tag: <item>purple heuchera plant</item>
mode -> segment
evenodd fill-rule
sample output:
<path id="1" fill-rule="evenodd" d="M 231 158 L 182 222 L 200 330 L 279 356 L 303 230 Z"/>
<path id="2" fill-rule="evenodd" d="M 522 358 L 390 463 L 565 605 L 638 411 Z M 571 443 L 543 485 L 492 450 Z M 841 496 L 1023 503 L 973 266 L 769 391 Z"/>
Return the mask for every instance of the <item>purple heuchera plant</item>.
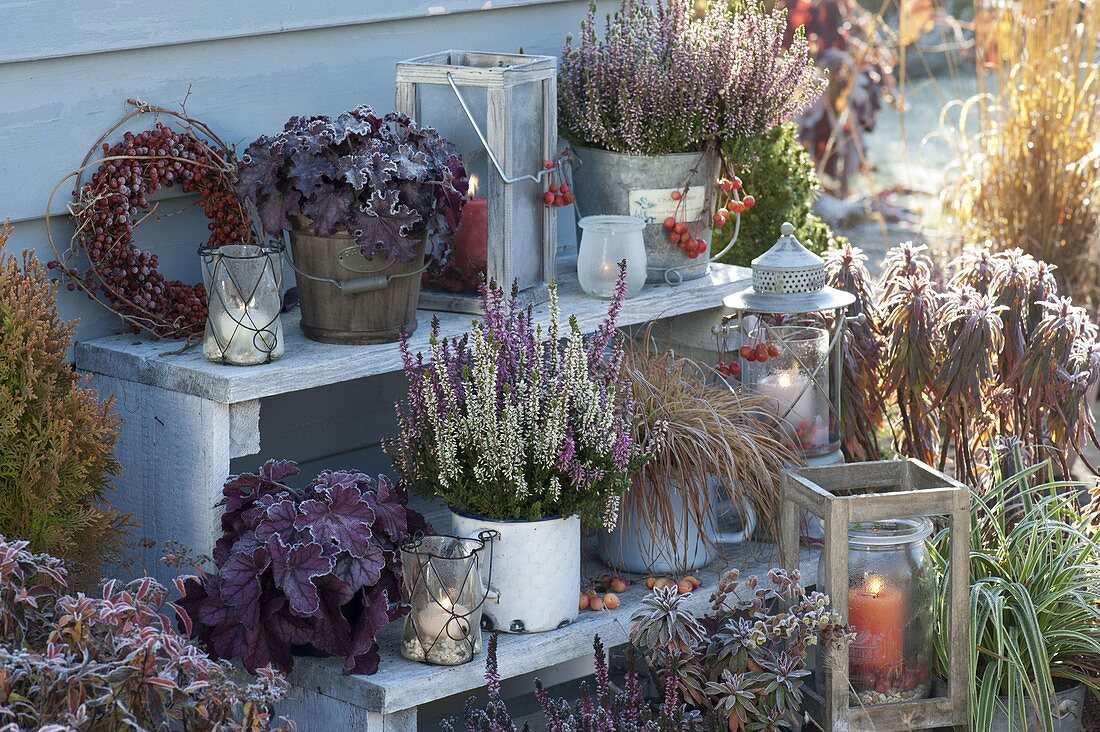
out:
<path id="1" fill-rule="evenodd" d="M 608 17 L 602 38 L 598 31 L 595 1 L 582 24 L 579 43 L 568 37 L 562 52 L 559 80 L 559 121 L 564 136 L 576 142 L 616 152 L 649 155 L 699 151 L 710 141 L 761 135 L 808 108 L 824 89 L 827 80 L 814 69 L 804 31 L 800 28 L 785 48 L 786 14 L 780 7 L 770 12 L 754 2 L 740 4 L 734 12 L 726 2 L 711 2 L 703 17 L 697 17 L 695 0 L 622 0 L 618 13 Z"/>
<path id="2" fill-rule="evenodd" d="M 335 120 L 325 116 L 292 117 L 279 135 L 259 137 L 246 149 L 239 164 L 236 192 L 256 205 L 264 229 L 273 235 L 292 229 L 296 215 L 308 216 L 312 230 L 322 237 L 342 231 L 351 232 L 368 260 L 377 253 L 412 263 L 422 251 L 444 263 L 449 255 L 450 242 L 460 221 L 467 187 L 466 170 L 453 145 L 430 127 L 420 127 L 410 118 L 395 112 L 379 117 L 366 105 L 340 114 Z"/>
<path id="3" fill-rule="evenodd" d="M 258 473 L 231 477 L 223 489 L 222 535 L 214 549 L 215 572 L 182 578 L 182 605 L 195 623 L 192 632 L 217 658 L 240 658 L 250 672 L 269 664 L 288 672 L 292 666 L 291 648 L 308 644 L 325 653 L 345 656 L 344 673 L 375 673 L 379 662 L 377 632 L 387 623 L 405 614 L 409 608 L 400 601 L 401 573 L 398 546 L 411 533 L 431 531 L 422 515 L 406 507 L 406 496 L 383 475 L 376 480 L 358 472 L 324 472 L 299 492 L 283 482 L 300 471 L 292 461 L 267 461 Z"/>

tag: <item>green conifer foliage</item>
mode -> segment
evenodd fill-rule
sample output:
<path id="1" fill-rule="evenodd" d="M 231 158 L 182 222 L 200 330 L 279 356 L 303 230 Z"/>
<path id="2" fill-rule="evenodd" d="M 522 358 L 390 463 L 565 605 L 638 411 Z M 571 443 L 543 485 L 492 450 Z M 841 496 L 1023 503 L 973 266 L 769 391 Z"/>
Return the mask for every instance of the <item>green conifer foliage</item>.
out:
<path id="1" fill-rule="evenodd" d="M 127 519 L 102 503 L 108 475 L 117 473 L 119 466 L 112 454 L 119 424 L 110 402 L 102 403 L 74 372 L 66 357 L 75 326 L 60 321 L 56 308 L 56 288 L 37 259 L 29 250 L 21 259 L 4 248 L 12 229 L 5 221 L 0 226 L 0 535 L 28 540 L 32 551 L 53 554 L 71 561 L 78 574 L 94 577 L 102 561 L 118 550 Z"/>

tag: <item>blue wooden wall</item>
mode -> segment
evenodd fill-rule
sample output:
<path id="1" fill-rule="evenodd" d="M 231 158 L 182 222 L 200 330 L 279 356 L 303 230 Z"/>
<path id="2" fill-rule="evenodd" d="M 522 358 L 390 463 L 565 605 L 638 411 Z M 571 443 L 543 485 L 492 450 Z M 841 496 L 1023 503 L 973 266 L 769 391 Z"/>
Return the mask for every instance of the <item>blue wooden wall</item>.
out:
<path id="1" fill-rule="evenodd" d="M 9 217 L 17 225 L 13 245 L 34 248 L 42 259 L 52 259 L 43 219 L 50 191 L 62 176 L 77 166 L 91 144 L 126 111 L 127 97 L 171 108 L 187 98 L 187 113 L 210 124 L 225 141 L 243 146 L 261 133 L 277 131 L 291 114 L 335 113 L 362 103 L 389 110 L 393 106 L 395 61 L 450 48 L 558 55 L 566 33 L 575 32 L 588 3 L 584 0 L 317 0 L 302 2 L 262 0 L 192 0 L 170 3 L 129 0 L 0 0 L 0 218 Z M 162 272 L 189 281 L 199 281 L 196 249 L 205 238 L 205 220 L 194 207 L 141 227 L 138 244 L 160 255 Z M 90 338 L 116 331 L 119 322 L 77 293 L 60 292 L 62 316 L 81 319 L 78 338 Z M 72 234 L 64 210 L 73 184 L 63 183 L 52 205 L 54 238 L 63 248 Z M 193 202 L 185 198 L 161 200 L 159 212 L 167 215 Z"/>

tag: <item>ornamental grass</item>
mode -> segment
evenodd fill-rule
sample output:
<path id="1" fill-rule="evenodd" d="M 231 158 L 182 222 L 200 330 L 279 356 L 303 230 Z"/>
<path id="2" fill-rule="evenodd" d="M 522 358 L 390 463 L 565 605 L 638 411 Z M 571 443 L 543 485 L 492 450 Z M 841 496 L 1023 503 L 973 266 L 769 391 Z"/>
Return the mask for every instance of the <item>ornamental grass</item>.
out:
<path id="1" fill-rule="evenodd" d="M 1052 2 L 1045 0 L 1021 0 L 980 9 L 976 22 L 979 47 L 979 94 L 944 110 L 944 127 L 953 127 L 947 136 L 956 145 L 957 159 L 942 197 L 945 210 L 956 222 L 958 247 L 967 242 L 988 242 L 995 251 L 1017 247 L 1057 268 L 1055 275 L 1065 291 L 1081 303 L 1095 307 L 1100 296 L 1100 57 L 1097 53 L 1097 39 L 1100 35 L 1100 1 Z M 957 120 L 947 121 L 957 111 Z"/>
<path id="2" fill-rule="evenodd" d="M 659 447 L 652 459 L 633 475 L 631 487 L 623 497 L 623 509 L 641 518 L 654 536 L 667 537 L 673 546 L 673 555 L 678 557 L 684 522 L 706 527 L 719 500 L 726 497 L 735 508 L 750 502 L 765 533 L 774 532 L 778 516 L 779 478 L 785 466 L 796 460 L 781 443 L 780 423 L 768 408 L 768 400 L 732 388 L 713 371 L 695 361 L 652 347 L 651 327 L 627 344 L 622 370 L 633 387 L 634 411 L 634 441 L 639 444 L 657 443 Z M 708 532 L 699 532 L 704 543 L 714 541 Z"/>

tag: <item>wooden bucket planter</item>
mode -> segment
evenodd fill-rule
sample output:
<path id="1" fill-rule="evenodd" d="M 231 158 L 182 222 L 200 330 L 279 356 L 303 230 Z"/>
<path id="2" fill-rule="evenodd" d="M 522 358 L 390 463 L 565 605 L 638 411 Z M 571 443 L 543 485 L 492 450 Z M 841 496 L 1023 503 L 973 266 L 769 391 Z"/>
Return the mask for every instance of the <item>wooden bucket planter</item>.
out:
<path id="1" fill-rule="evenodd" d="M 301 328 L 309 339 L 321 342 L 343 344 L 367 344 L 397 341 L 402 331 L 412 333 L 417 327 L 416 310 L 420 292 L 423 253 L 411 264 L 377 255 L 370 260 L 365 259 L 353 237 L 344 231 L 325 237 L 315 236 L 311 229 L 301 225 L 289 233 L 301 308 Z"/>

